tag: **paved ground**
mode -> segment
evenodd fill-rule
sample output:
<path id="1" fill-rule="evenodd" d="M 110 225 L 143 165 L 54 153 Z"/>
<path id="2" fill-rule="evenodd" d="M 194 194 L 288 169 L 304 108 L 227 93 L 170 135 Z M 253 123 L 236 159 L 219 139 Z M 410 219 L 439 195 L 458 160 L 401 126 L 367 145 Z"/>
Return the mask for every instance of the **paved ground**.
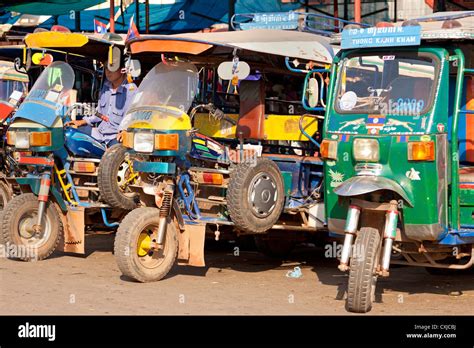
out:
<path id="1" fill-rule="evenodd" d="M 318 315 L 345 314 L 343 297 L 347 276 L 337 271 L 336 260 L 324 258 L 324 249 L 299 248 L 284 262 L 271 260 L 253 251 L 241 251 L 239 256 L 233 256 L 233 245 L 226 244 L 211 248 L 206 252 L 207 268 L 175 267 L 167 278 L 157 283 L 141 284 L 122 279 L 112 254 L 113 235 L 94 235 L 88 237 L 87 249 L 91 252 L 85 256 L 74 256 L 59 254 L 45 261 L 28 263 L 0 259 L 0 314 L 218 314 L 291 314 Z M 437 315 L 474 314 L 474 273 L 451 276 L 431 276 L 424 269 L 402 267 L 393 269 L 391 278 L 379 281 L 377 299 L 372 314 L 432 314 Z M 298 279 L 287 278 L 285 274 L 296 266 L 302 267 L 303 277 Z"/>

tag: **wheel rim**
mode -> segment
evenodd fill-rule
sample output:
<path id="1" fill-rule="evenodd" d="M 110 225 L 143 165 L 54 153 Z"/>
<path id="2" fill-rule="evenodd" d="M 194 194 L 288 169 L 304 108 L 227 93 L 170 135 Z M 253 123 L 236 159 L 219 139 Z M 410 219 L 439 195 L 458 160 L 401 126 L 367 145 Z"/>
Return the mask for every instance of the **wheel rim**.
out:
<path id="1" fill-rule="evenodd" d="M 159 224 L 150 224 L 145 227 L 139 234 L 137 239 L 136 248 L 136 256 L 140 264 L 144 267 L 148 269 L 153 269 L 158 267 L 162 264 L 165 259 L 168 252 L 167 247 L 166 238 L 164 239 L 163 244 L 161 249 L 157 250 L 151 250 L 151 243 L 157 241 L 157 237 Z"/>
<path id="2" fill-rule="evenodd" d="M 36 224 L 38 216 L 37 213 L 37 209 L 25 212 L 20 218 L 18 224 L 18 234 L 21 241 L 24 245 L 35 248 L 39 248 L 47 243 L 51 235 L 51 221 L 46 213 L 44 213 L 43 219 L 41 227 L 41 232 L 38 234 L 33 231 L 33 226 Z"/>
<path id="3" fill-rule="evenodd" d="M 250 184 L 249 196 L 248 198 L 253 214 L 260 218 L 263 218 L 269 216 L 275 208 L 278 197 L 277 185 L 273 178 L 266 173 L 259 173 L 252 181 Z"/>

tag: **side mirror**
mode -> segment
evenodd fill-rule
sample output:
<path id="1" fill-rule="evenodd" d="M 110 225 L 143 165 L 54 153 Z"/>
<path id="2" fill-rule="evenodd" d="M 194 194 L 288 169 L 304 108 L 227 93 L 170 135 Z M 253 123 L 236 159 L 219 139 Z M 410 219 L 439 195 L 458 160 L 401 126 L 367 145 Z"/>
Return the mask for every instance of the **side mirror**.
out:
<path id="1" fill-rule="evenodd" d="M 113 72 L 117 71 L 120 67 L 121 59 L 121 50 L 117 47 L 113 46 L 109 51 L 109 55 L 108 57 L 107 66 L 108 70 L 112 71 Z"/>
<path id="2" fill-rule="evenodd" d="M 141 64 L 139 60 L 133 59 L 127 59 L 127 60 L 125 63 L 125 67 L 128 74 L 134 78 L 136 78 L 140 76 L 141 74 Z"/>
<path id="3" fill-rule="evenodd" d="M 319 86 L 318 82 L 316 78 L 309 78 L 307 86 L 305 93 L 307 98 L 308 104 L 311 108 L 313 108 L 317 106 L 319 99 Z"/>
<path id="4" fill-rule="evenodd" d="M 232 80 L 237 75 L 238 80 L 242 80 L 248 77 L 250 73 L 250 67 L 248 63 L 242 61 L 238 61 L 236 68 L 233 61 L 229 61 L 223 62 L 218 66 L 218 75 L 221 79 L 226 80 Z"/>

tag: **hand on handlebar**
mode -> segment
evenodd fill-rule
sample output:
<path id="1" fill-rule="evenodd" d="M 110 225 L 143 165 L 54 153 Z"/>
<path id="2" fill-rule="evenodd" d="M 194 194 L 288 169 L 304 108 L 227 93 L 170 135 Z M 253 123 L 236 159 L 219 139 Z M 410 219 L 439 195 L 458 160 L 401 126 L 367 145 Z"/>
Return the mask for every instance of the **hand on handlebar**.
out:
<path id="1" fill-rule="evenodd" d="M 84 120 L 73 120 L 66 123 L 65 126 L 67 126 L 75 128 L 83 126 L 87 124 L 88 123 Z"/>

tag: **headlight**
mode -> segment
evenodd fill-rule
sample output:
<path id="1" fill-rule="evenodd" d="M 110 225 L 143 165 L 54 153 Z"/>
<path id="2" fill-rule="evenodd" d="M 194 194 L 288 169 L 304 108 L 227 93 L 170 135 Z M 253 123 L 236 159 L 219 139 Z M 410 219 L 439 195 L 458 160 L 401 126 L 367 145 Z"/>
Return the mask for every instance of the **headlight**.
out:
<path id="1" fill-rule="evenodd" d="M 375 139 L 367 139 L 359 138 L 354 140 L 353 147 L 353 151 L 354 157 L 356 161 L 360 161 L 377 162 L 379 159 L 379 142 Z"/>
<path id="2" fill-rule="evenodd" d="M 51 132 L 39 132 L 17 131 L 7 131 L 7 144 L 19 149 L 27 149 L 31 146 L 51 146 L 52 142 L 51 137 Z"/>
<path id="3" fill-rule="evenodd" d="M 152 153 L 154 149 L 154 134 L 152 133 L 135 133 L 134 136 L 134 150 L 138 152 Z"/>

